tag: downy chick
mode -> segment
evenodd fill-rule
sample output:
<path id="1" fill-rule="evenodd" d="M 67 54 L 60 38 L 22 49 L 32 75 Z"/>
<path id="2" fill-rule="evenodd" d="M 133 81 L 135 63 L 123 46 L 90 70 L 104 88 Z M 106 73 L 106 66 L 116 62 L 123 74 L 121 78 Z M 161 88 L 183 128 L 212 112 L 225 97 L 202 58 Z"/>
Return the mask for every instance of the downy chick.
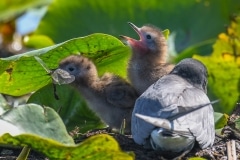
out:
<path id="1" fill-rule="evenodd" d="M 151 85 L 164 75 L 168 74 L 172 70 L 174 65 L 167 63 L 167 43 L 165 38 L 160 29 L 156 28 L 155 26 L 149 25 L 144 25 L 143 27 L 139 28 L 132 23 L 129 22 L 129 24 L 138 34 L 141 40 L 136 40 L 126 36 L 119 36 L 130 46 L 132 50 L 132 54 L 129 62 L 128 69 L 128 76 L 131 83 L 135 88 L 140 95 Z"/>
<path id="2" fill-rule="evenodd" d="M 104 122 L 108 125 L 113 128 L 120 129 L 122 123 L 125 118 L 126 122 L 126 129 L 125 127 L 126 132 L 129 132 L 131 127 L 131 116 L 133 108 L 135 101 L 138 96 L 134 88 L 128 83 L 123 79 L 117 76 L 107 73 L 102 76 L 99 79 L 98 75 L 97 70 L 93 62 L 87 58 L 79 55 L 71 55 L 61 61 L 59 65 L 59 69 L 66 71 L 71 75 L 75 76 L 75 80 L 71 84 L 77 88 L 86 101 L 91 110 L 93 110 L 102 120 Z"/>

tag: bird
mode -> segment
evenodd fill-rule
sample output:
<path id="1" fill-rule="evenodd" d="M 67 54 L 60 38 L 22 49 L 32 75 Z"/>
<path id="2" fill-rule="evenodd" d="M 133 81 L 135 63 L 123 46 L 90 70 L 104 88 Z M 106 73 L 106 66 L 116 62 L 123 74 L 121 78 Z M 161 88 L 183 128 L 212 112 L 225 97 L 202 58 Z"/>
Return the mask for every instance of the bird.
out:
<path id="1" fill-rule="evenodd" d="M 130 132 L 131 126 L 131 116 L 135 101 L 137 99 L 138 95 L 135 89 L 124 79 L 120 77 L 110 73 L 106 73 L 100 77 L 98 75 L 97 69 L 94 63 L 89 59 L 81 55 L 72 55 L 67 57 L 60 61 L 58 68 L 58 70 L 69 73 L 70 76 L 74 76 L 74 81 L 70 84 L 75 87 L 86 101 L 90 109 L 96 113 L 96 115 L 100 117 L 102 121 L 110 127 L 117 130 L 121 129 L 121 125 L 124 119 L 126 124 L 125 131 L 126 133 Z"/>
<path id="2" fill-rule="evenodd" d="M 132 38 L 126 36 L 120 35 L 121 39 L 128 45 L 131 47 L 132 53 L 128 63 L 128 69 L 127 67 L 129 81 L 135 88 L 140 95 L 151 85 L 164 75 L 168 74 L 172 70 L 175 65 L 168 63 L 168 56 L 167 49 L 168 49 L 166 40 L 161 30 L 155 26 L 147 24 L 139 28 L 135 25 L 129 21 L 129 25 L 139 34 L 140 40 L 136 40 Z"/>
<path id="3" fill-rule="evenodd" d="M 212 146 L 215 138 L 214 121 L 214 113 L 211 102 L 206 94 L 207 92 L 207 68 L 199 61 L 191 58 L 187 58 L 180 61 L 169 74 L 165 75 L 147 89 L 136 101 L 132 115 L 131 130 L 133 139 L 137 144 L 142 145 L 147 148 L 151 148 L 160 152 L 162 156 L 169 159 L 181 156 L 191 151 L 195 143 L 199 145 L 199 147 L 203 149 Z M 152 119 L 149 121 L 146 119 Z"/>

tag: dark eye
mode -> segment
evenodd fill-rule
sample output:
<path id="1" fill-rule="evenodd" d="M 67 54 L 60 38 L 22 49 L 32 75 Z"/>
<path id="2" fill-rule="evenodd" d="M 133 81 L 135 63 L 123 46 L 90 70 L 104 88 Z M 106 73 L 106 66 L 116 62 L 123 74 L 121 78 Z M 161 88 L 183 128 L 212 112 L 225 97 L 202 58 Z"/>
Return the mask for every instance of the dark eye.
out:
<path id="1" fill-rule="evenodd" d="M 151 35 L 146 35 L 147 40 L 148 39 L 151 39 Z"/>
<path id="2" fill-rule="evenodd" d="M 74 68 L 72 67 L 67 68 L 70 70 L 68 71 L 72 71 L 70 72 L 74 71 Z"/>

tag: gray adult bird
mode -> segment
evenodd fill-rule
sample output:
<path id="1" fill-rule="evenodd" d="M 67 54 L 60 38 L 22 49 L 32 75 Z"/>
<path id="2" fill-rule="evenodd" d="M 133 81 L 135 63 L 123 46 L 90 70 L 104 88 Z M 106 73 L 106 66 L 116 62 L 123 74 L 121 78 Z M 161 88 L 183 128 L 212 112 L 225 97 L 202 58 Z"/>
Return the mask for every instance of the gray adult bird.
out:
<path id="1" fill-rule="evenodd" d="M 145 25 L 140 28 L 129 22 L 129 24 L 138 34 L 141 40 L 136 40 L 126 36 L 119 36 L 130 46 L 132 50 L 132 54 L 128 66 L 128 76 L 131 83 L 135 88 L 140 95 L 151 85 L 164 75 L 168 74 L 172 70 L 174 65 L 168 63 L 167 59 L 168 55 L 167 50 L 167 43 L 165 38 L 161 30 L 154 26 L 150 25 Z"/>
<path id="2" fill-rule="evenodd" d="M 170 158 L 189 152 L 193 147 L 196 141 L 202 149 L 213 145 L 214 139 L 215 137 L 213 109 L 210 101 L 206 94 L 207 90 L 207 69 L 200 61 L 189 58 L 179 62 L 169 74 L 164 76 L 146 90 L 136 101 L 132 116 L 132 127 L 131 129 L 134 141 L 138 144 L 146 146 L 151 146 L 153 149 L 161 151 L 165 157 Z M 188 111 L 195 110 L 196 110 L 186 114 Z M 151 121 L 147 119 L 152 118 Z"/>
<path id="3" fill-rule="evenodd" d="M 137 93 L 133 87 L 123 79 L 119 77 L 109 73 L 105 73 L 102 77 L 98 77 L 97 69 L 92 61 L 85 57 L 78 55 L 72 55 L 62 60 L 59 65 L 59 69 L 67 72 L 71 75 L 75 77 L 75 80 L 71 84 L 78 89 L 80 93 L 85 99 L 90 108 L 108 125 L 113 128 L 120 129 L 122 123 L 125 118 L 126 122 L 126 129 L 125 127 L 126 132 L 130 132 L 131 124 L 131 116 L 135 101 L 138 97 Z"/>

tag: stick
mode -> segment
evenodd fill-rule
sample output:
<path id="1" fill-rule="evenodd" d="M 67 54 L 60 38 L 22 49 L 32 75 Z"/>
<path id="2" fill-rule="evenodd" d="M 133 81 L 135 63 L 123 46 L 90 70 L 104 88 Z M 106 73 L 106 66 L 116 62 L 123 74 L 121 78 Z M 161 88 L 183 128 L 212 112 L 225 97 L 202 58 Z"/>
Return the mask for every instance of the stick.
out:
<path id="1" fill-rule="evenodd" d="M 236 151 L 235 140 L 230 140 L 232 141 L 228 141 L 227 144 L 227 152 L 228 160 L 237 160 L 236 157 Z"/>

